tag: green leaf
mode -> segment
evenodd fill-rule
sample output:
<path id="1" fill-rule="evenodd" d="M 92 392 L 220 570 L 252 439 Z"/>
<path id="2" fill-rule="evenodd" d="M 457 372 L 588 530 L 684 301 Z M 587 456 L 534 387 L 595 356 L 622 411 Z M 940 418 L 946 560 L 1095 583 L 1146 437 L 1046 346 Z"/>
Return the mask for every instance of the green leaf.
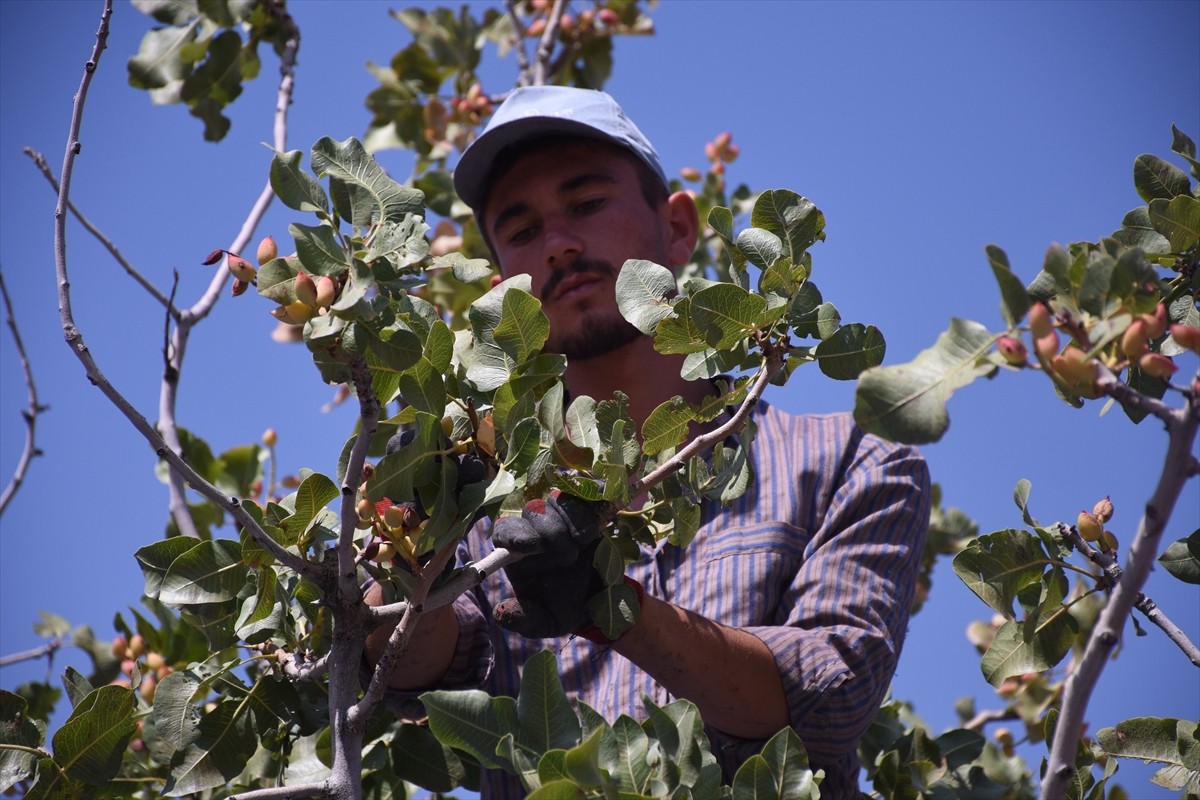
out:
<path id="1" fill-rule="evenodd" d="M 856 392 L 855 420 L 864 430 L 901 443 L 920 444 L 938 441 L 950 425 L 946 405 L 954 391 L 967 385 L 978 377 L 993 373 L 996 368 L 986 358 L 995 338 L 979 323 L 955 318 L 930 349 L 922 351 L 911 363 L 870 369 L 861 375 Z"/>
<path id="2" fill-rule="evenodd" d="M 182 27 L 155 28 L 147 32 L 143 37 L 137 54 L 129 60 L 127 65 L 129 84 L 135 88 L 146 89 L 160 89 L 176 81 L 182 81 L 191 71 L 190 65 L 181 58 L 180 52 L 196 38 L 199 20 L 195 20 Z"/>
<path id="3" fill-rule="evenodd" d="M 953 729 L 937 737 L 936 744 L 946 762 L 947 768 L 953 771 L 976 760 L 983 752 L 987 741 L 985 737 L 977 731 L 964 729 Z"/>
<path id="4" fill-rule="evenodd" d="M 70 777 L 93 786 L 102 786 L 118 774 L 125 750 L 136 729 L 134 715 L 136 704 L 133 693 L 129 688 L 109 684 L 91 692 L 75 709 L 53 738 L 55 759 Z"/>
<path id="5" fill-rule="evenodd" d="M 0 745 L 14 745 L 30 748 L 40 748 L 44 741 L 44 725 L 28 716 L 28 706 L 24 698 L 7 690 L 0 689 Z M 36 754 L 0 747 L 0 791 L 8 791 L 15 783 L 32 778 L 38 758 Z"/>
<path id="6" fill-rule="evenodd" d="M 773 774 L 768 764 L 761 756 L 756 754 L 747 759 L 738 769 L 735 775 L 733 785 L 733 794 L 734 800 L 783 800 Z"/>
<path id="7" fill-rule="evenodd" d="M 169 605 L 187 605 L 203 603 L 216 603 L 234 599 L 244 584 L 247 570 L 241 559 L 240 543 L 229 540 L 215 540 L 201 543 L 175 558 L 163 579 L 158 600 Z"/>
<path id="8" fill-rule="evenodd" d="M 618 274 L 615 288 L 618 307 L 623 317 L 631 324 L 647 335 L 652 335 L 659 323 L 673 313 L 669 299 L 677 290 L 674 274 L 667 268 L 649 261 L 638 259 L 627 260 Z"/>
<path id="9" fill-rule="evenodd" d="M 438 690 L 423 693 L 420 697 L 429 719 L 429 727 L 442 743 L 471 755 L 486 769 L 512 768 L 512 764 L 496 755 L 502 737 L 512 735 L 517 725 L 515 700 L 510 697 L 491 697 L 480 690 Z"/>
<path id="10" fill-rule="evenodd" d="M 784 245 L 780 238 L 769 231 L 758 228 L 746 228 L 737 237 L 735 243 L 748 260 L 764 270 L 768 268 L 777 260 L 785 255 Z"/>
<path id="11" fill-rule="evenodd" d="M 819 343 L 813 352 L 823 373 L 834 380 L 855 380 L 866 370 L 877 367 L 882 363 L 887 348 L 883 335 L 875 326 L 865 326 L 860 323 L 853 323 L 839 327 L 838 331 Z"/>
<path id="12" fill-rule="evenodd" d="M 766 302 L 764 298 L 733 284 L 718 283 L 701 290 L 690 297 L 687 310 L 689 318 L 708 346 L 718 349 L 726 349 L 758 327 Z"/>
<path id="13" fill-rule="evenodd" d="M 1193 177 L 1200 179 L 1200 163 L 1196 158 L 1196 146 L 1192 139 L 1180 130 L 1173 123 L 1172 128 L 1172 151 L 1180 155 L 1190 163 Z"/>
<path id="14" fill-rule="evenodd" d="M 1194 531 L 1185 539 L 1179 539 L 1170 545 L 1158 560 L 1168 572 L 1180 580 L 1192 584 L 1200 584 L 1200 529 Z"/>
<path id="15" fill-rule="evenodd" d="M 598 787 L 608 782 L 600 766 L 600 757 L 601 743 L 607 731 L 603 728 L 597 728 L 582 742 L 577 746 L 570 748 L 564 755 L 564 767 L 569 777 L 576 782 L 587 786 Z"/>
<path id="16" fill-rule="evenodd" d="M 1190 795 L 1200 790 L 1200 727 L 1193 721 L 1169 718 L 1139 717 L 1120 722 L 1115 727 L 1103 728 L 1096 733 L 1102 751 L 1120 758 L 1135 758 L 1167 765 L 1155 774 L 1151 781 L 1174 791 L 1184 790 Z"/>
<path id="17" fill-rule="evenodd" d="M 466 776 L 466 770 L 461 761 L 454 752 L 439 741 L 427 726 L 403 723 L 391 743 L 390 750 L 397 777 L 434 792 L 448 792 L 462 784 Z"/>
<path id="18" fill-rule="evenodd" d="M 612 736 L 602 739 L 600 747 L 600 764 L 608 771 L 610 779 L 624 792 L 646 795 L 650 793 L 650 785 L 653 778 L 653 768 L 650 763 L 649 754 L 650 740 L 643 728 L 629 716 L 621 715 L 612 726 Z"/>
<path id="19" fill-rule="evenodd" d="M 151 717 L 156 737 L 160 737 L 175 750 L 181 750 L 189 746 L 199 735 L 200 714 L 192 698 L 200 687 L 200 682 L 187 671 L 175 671 L 164 677 L 156 687 Z"/>
<path id="20" fill-rule="evenodd" d="M 1156 199 L 1149 202 L 1149 215 L 1153 228 L 1168 239 L 1172 252 L 1181 253 L 1195 247 L 1200 238 L 1200 200 L 1187 195 L 1180 195 L 1170 200 Z"/>
<path id="21" fill-rule="evenodd" d="M 135 556 L 143 573 L 144 583 L 144 595 L 154 599 L 158 599 L 163 579 L 169 568 L 176 558 L 200 544 L 200 540 L 182 535 L 161 540 L 141 548 L 135 552 Z"/>
<path id="22" fill-rule="evenodd" d="M 242 771 L 256 747 L 256 736 L 245 704 L 239 700 L 228 699 L 220 701 L 214 710 L 204 715 L 199 724 L 199 732 L 195 740 L 176 758 L 163 793 L 169 797 L 178 797 L 222 786 L 230 781 Z"/>
<path id="23" fill-rule="evenodd" d="M 588 600 L 588 610 L 593 621 L 607 637 L 614 640 L 634 625 L 638 619 L 640 609 L 635 590 L 626 583 L 622 582 L 614 586 L 609 586 Z"/>
<path id="24" fill-rule="evenodd" d="M 579 721 L 562 687 L 554 654 L 549 651 L 541 651 L 528 659 L 522 669 L 521 684 L 516 707 L 518 729 L 515 733 L 517 741 L 539 754 L 551 749 L 565 749 L 574 747 L 580 742 L 581 732 Z"/>
<path id="25" fill-rule="evenodd" d="M 1186 173 L 1163 159 L 1149 154 L 1142 154 L 1136 158 L 1134 166 L 1134 183 L 1138 194 L 1148 203 L 1156 199 L 1164 199 L 1169 200 L 1180 195 L 1187 195 L 1190 191 L 1190 183 Z"/>
<path id="26" fill-rule="evenodd" d="M 307 475 L 295 492 L 294 514 L 285 521 L 282 527 L 292 538 L 297 538 L 304 532 L 315 517 L 332 501 L 340 496 L 340 492 L 336 484 L 324 474 L 314 472 Z"/>
<path id="27" fill-rule="evenodd" d="M 1021 590 L 1040 581 L 1048 559 L 1039 539 L 1026 531 L 1009 529 L 980 536 L 970 542 L 952 561 L 955 573 L 984 603 L 1009 620 L 1014 619 L 1013 602 Z"/>
<path id="28" fill-rule="evenodd" d="M 1140 206 L 1126 213 L 1122 221 L 1122 228 L 1113 234 L 1113 238 L 1130 247 L 1137 247 L 1149 254 L 1165 254 L 1171 252 L 1171 244 L 1168 239 L 1156 230 L 1150 218 L 1149 208 L 1145 206 Z"/>
<path id="29" fill-rule="evenodd" d="M 1015 328 L 1027 313 L 1031 304 L 1029 296 L 1019 279 L 1012 273 L 1006 253 L 1000 248 L 994 245 L 987 245 L 986 250 L 989 262 L 1001 293 L 1002 300 L 1001 313 L 1010 329 Z"/>
<path id="30" fill-rule="evenodd" d="M 1022 513 L 1023 522 L 1032 527 L 1038 527 L 1038 522 L 1031 515 L 1028 509 L 1028 501 L 1031 490 L 1031 482 L 1024 478 L 1019 480 L 1014 490 L 1013 498 L 1018 508 Z"/>
<path id="31" fill-rule="evenodd" d="M 235 623 L 235 630 L 238 637 L 247 644 L 258 644 L 274 636 L 283 622 L 285 609 L 290 601 L 281 588 L 276 571 L 268 566 L 257 571 L 256 592 L 243 601 L 240 613 Z"/>
<path id="32" fill-rule="evenodd" d="M 354 225 L 363 226 L 371 222 L 378 224 L 386 220 L 400 222 L 406 214 L 420 215 L 423 211 L 423 196 L 420 191 L 403 186 L 389 177 L 357 139 L 352 137 L 338 143 L 329 137 L 322 137 L 312 148 L 312 167 L 317 176 L 330 176 L 344 182 L 353 207 L 348 220 Z"/>
<path id="33" fill-rule="evenodd" d="M 328 214 L 329 208 L 328 197 L 317 179 L 304 170 L 299 164 L 303 153 L 299 150 L 293 150 L 285 153 L 274 152 L 270 169 L 270 183 L 274 192 L 286 206 L 296 211 Z"/>
<path id="34" fill-rule="evenodd" d="M 785 244 L 784 254 L 795 264 L 799 264 L 804 253 L 812 244 L 824 237 L 825 217 L 811 201 L 793 192 L 786 190 L 769 190 L 762 193 L 755 202 L 751 215 L 751 226 L 769 231 Z"/>
<path id="35" fill-rule="evenodd" d="M 1027 626 L 1015 620 L 1007 620 L 997 632 L 988 650 L 981 659 L 981 669 L 986 679 L 995 687 L 999 687 L 1006 678 L 1029 672 L 1039 672 L 1049 669 L 1059 663 L 1070 649 L 1078 631 L 1078 624 L 1070 613 L 1060 613 L 1033 631 L 1027 630 Z"/>
<path id="36" fill-rule="evenodd" d="M 688 433 L 688 424 L 695 420 L 695 408 L 678 396 L 676 396 L 657 406 L 648 416 L 642 428 L 643 443 L 642 448 L 646 455 L 654 455 L 664 450 L 675 447 L 685 440 Z"/>
<path id="37" fill-rule="evenodd" d="M 321 275 L 336 277 L 350 268 L 351 264 L 333 228 L 328 225 L 309 226 L 291 222 L 288 229 L 295 240 L 297 256 L 305 271 L 312 275 Z"/>
<path id="38" fill-rule="evenodd" d="M 519 291 L 509 291 L 504 294 L 500 319 L 493 332 L 495 343 L 519 365 L 538 353 L 544 345 L 549 334 L 549 321 L 541 309 L 541 303 L 530 294 Z"/>
<path id="39" fill-rule="evenodd" d="M 64 688 L 73 707 L 78 707 L 83 701 L 95 689 L 89 681 L 73 667 L 68 666 L 64 672 L 62 678 Z"/>
<path id="40" fill-rule="evenodd" d="M 654 346 L 656 351 L 663 354 L 685 354 L 705 351 L 710 349 L 703 332 L 699 329 L 690 317 L 690 298 L 679 298 L 673 308 L 675 316 L 664 318 L 656 328 Z"/>
<path id="41" fill-rule="evenodd" d="M 800 739 L 792 728 L 785 728 L 771 738 L 763 748 L 761 755 L 753 756 L 739 768 L 734 780 L 733 791 L 735 800 L 764 800 L 769 797 L 778 800 L 816 800 L 820 795 L 810 769 L 806 751 Z"/>

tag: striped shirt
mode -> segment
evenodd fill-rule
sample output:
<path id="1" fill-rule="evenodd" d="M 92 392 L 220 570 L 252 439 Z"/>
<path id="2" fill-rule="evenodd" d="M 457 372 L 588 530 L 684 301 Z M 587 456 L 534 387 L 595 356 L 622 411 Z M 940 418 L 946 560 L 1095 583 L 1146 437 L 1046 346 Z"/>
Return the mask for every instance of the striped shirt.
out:
<path id="1" fill-rule="evenodd" d="M 924 460 L 911 448 L 893 445 L 859 430 L 848 414 L 797 417 L 761 403 L 755 414 L 758 431 L 751 448 L 754 480 L 746 494 L 728 507 L 706 501 L 697 535 L 685 550 L 662 542 L 626 569 L 648 594 L 759 637 L 776 658 L 794 729 L 805 744 L 813 769 L 825 769 L 822 798 L 858 797 L 857 742 L 874 717 L 892 678 L 905 634 L 930 510 L 929 476 Z M 577 637 L 548 640 L 528 640 L 490 623 L 490 608 L 513 594 L 501 572 L 455 602 L 461 643 L 441 688 L 482 688 L 494 695 L 517 695 L 524 661 L 544 648 L 556 652 L 565 691 L 600 712 L 610 723 L 622 714 L 644 720 L 643 695 L 661 706 L 675 699 L 643 671 L 608 647 Z M 728 782 L 739 764 L 762 747 L 765 741 L 738 739 L 709 727 L 705 729 Z M 517 798 L 525 794 L 516 778 L 501 771 L 484 771 L 483 798 Z M 478 560 L 492 549 L 484 526 L 477 526 L 464 542 L 467 559 Z"/>

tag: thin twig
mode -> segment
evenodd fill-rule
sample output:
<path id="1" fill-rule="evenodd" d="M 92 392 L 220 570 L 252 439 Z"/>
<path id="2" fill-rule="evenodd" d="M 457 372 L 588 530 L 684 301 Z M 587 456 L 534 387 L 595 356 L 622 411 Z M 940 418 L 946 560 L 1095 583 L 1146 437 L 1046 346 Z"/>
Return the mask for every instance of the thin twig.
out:
<path id="1" fill-rule="evenodd" d="M 49 408 L 39 403 L 32 370 L 16 322 L 12 303 L 3 279 L 3 273 L 0 269 L 0 289 L 7 316 L 7 323 L 12 333 L 18 357 L 22 367 L 28 398 L 28 407 L 22 413 L 26 426 L 26 436 L 22 452 L 11 479 L 0 496 L 0 515 L 4 511 L 23 482 L 32 460 L 41 453 L 37 448 L 35 442 L 36 420 L 38 415 Z"/>
<path id="2" fill-rule="evenodd" d="M 100 390 L 151 444 L 159 455 L 173 468 L 172 473 L 193 486 L 204 496 L 231 513 L 237 522 L 247 529 L 261 545 L 286 566 L 311 579 L 318 580 L 324 575 L 324 570 L 287 550 L 266 533 L 252 516 L 242 508 L 237 498 L 229 498 L 201 476 L 182 458 L 177 450 L 167 446 L 163 436 L 114 388 L 99 368 L 74 321 L 66 259 L 66 212 L 75 157 L 82 150 L 78 139 L 88 89 L 101 54 L 105 50 L 112 10 L 112 0 L 106 0 L 92 55 L 86 65 L 80 87 L 74 99 L 65 155 L 59 181 L 59 193 L 54 216 L 54 248 L 60 315 L 66 343 L 84 366 L 88 380 Z"/>
<path id="3" fill-rule="evenodd" d="M 351 712 L 351 723 L 361 726 L 368 720 L 383 696 L 393 671 L 397 667 L 426 608 L 429 590 L 433 582 L 442 572 L 445 566 L 454 555 L 457 548 L 457 541 L 451 541 L 433 556 L 418 572 L 412 597 L 400 622 L 392 632 L 383 653 L 376 665 L 369 685 L 363 697 Z"/>
<path id="4" fill-rule="evenodd" d="M 28 650 L 10 654 L 5 656 L 0 656 L 0 667 L 8 666 L 20 662 L 38 659 L 44 656 L 52 654 L 62 647 L 66 642 L 61 636 L 56 638 L 37 647 Z"/>
<path id="5" fill-rule="evenodd" d="M 1186 633 L 1176 625 L 1161 610 L 1154 601 L 1142 592 L 1138 592 L 1133 605 L 1158 627 L 1175 643 L 1194 665 L 1200 667 L 1200 648 L 1190 641 Z M 1110 586 L 1116 586 L 1121 579 L 1123 572 L 1112 553 L 1096 550 L 1081 536 L 1076 528 L 1059 522 L 1055 527 L 1059 534 L 1069 541 L 1084 557 L 1103 570 Z"/>
<path id="6" fill-rule="evenodd" d="M 229 275 L 227 264 L 217 269 L 205 292 L 198 302 L 180 314 L 172 339 L 171 358 L 160 389 L 159 421 L 163 438 L 173 452 L 182 452 L 176 417 L 178 387 L 191 329 L 208 315 L 219 297 Z M 287 117 L 294 86 L 294 72 L 299 42 L 299 31 L 294 22 L 276 2 L 268 2 L 267 9 L 288 33 L 280 64 L 281 79 L 276 93 L 273 146 L 279 153 L 286 149 Z M 173 472 L 168 475 L 169 509 L 179 531 L 184 535 L 199 536 L 187 504 L 183 477 Z M 269 180 L 256 200 L 233 241 L 226 250 L 239 254 L 249 243 L 274 196 Z"/>
<path id="7" fill-rule="evenodd" d="M 91 235 L 92 234 L 117 262 L 148 294 L 165 307 L 172 318 L 178 320 L 180 312 L 158 289 L 127 261 L 113 242 L 107 237 L 87 218 L 82 214 L 74 204 L 68 201 L 67 208 Z M 22 151 L 30 157 L 48 181 L 55 192 L 59 190 L 58 183 L 42 154 L 33 148 L 25 147 Z"/>
<path id="8" fill-rule="evenodd" d="M 514 26 L 514 47 L 518 68 L 518 75 L 517 86 L 522 87 L 530 85 L 532 77 L 528 56 L 525 49 L 524 36 L 525 28 L 516 11 L 516 0 L 506 0 L 506 10 Z"/>
<path id="9" fill-rule="evenodd" d="M 962 725 L 963 729 L 970 730 L 978 730 L 983 728 L 987 724 L 993 722 L 1010 720 L 1020 718 L 1015 708 L 1007 708 L 1005 709 L 998 709 L 981 711 L 976 714 L 969 720 Z"/>
<path id="10" fill-rule="evenodd" d="M 1191 393 L 1184 393 L 1186 403 L 1179 409 L 1156 415 L 1165 422 L 1168 435 L 1168 447 L 1160 477 L 1143 515 L 1128 553 L 1125 569 L 1108 602 L 1102 610 L 1075 668 L 1065 681 L 1062 708 L 1055 732 L 1040 795 L 1045 800 L 1053 800 L 1065 796 L 1067 786 L 1075 773 L 1075 757 L 1090 697 L 1146 581 L 1157 556 L 1161 537 L 1187 478 L 1184 472 L 1200 423 L 1200 399 Z M 1200 373 L 1193 379 L 1200 380 Z"/>
<path id="11" fill-rule="evenodd" d="M 533 85 L 540 86 L 545 85 L 548 73 L 548 67 L 553 50 L 554 41 L 565 4 L 565 0 L 556 0 L 549 14 L 546 26 L 541 36 L 535 55 L 534 74 Z"/>
<path id="12" fill-rule="evenodd" d="M 1106 367 L 1099 367 L 1097 371 L 1096 387 L 1113 398 L 1124 407 L 1144 412 L 1154 416 L 1165 422 L 1170 421 L 1173 411 L 1170 406 L 1158 399 L 1142 394 L 1121 381 L 1114 372 Z"/>

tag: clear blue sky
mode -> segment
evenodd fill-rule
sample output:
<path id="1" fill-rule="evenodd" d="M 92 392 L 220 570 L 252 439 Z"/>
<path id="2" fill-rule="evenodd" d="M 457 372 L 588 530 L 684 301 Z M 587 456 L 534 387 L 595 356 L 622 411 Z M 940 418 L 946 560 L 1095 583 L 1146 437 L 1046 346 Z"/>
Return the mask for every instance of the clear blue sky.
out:
<path id="1" fill-rule="evenodd" d="M 667 2 L 656 10 L 657 36 L 619 41 L 611 90 L 660 150 L 668 171 L 701 165 L 703 143 L 725 129 L 743 149 L 730 177 L 759 189 L 788 187 L 814 200 L 828 217 L 828 241 L 814 248 L 814 280 L 847 320 L 878 324 L 888 339 L 888 363 L 911 359 L 958 315 L 999 328 L 998 297 L 982 248 L 1000 244 L 1023 279 L 1033 278 L 1048 244 L 1107 236 L 1140 201 L 1132 187 L 1132 159 L 1144 152 L 1169 156 L 1171 123 L 1200 140 L 1200 2 L 901 3 Z M 30 626 L 43 608 L 111 637 L 113 613 L 138 602 L 142 580 L 131 553 L 161 535 L 166 518 L 166 489 L 153 477 L 154 454 L 90 384 L 64 342 L 57 312 L 52 250 L 53 194 L 20 149 L 39 148 L 58 170 L 72 102 L 99 18 L 100 0 L 0 1 L 0 261 L 47 413 L 39 419 L 38 445 L 44 452 L 0 524 L 0 654 L 37 645 Z M 233 132 L 220 146 L 202 142 L 200 124 L 179 107 L 159 108 L 127 85 L 125 64 L 150 22 L 122 1 L 88 103 L 72 198 L 150 279 L 166 291 L 177 268 L 181 302 L 193 303 L 211 276 L 199 260 L 231 241 L 266 178 L 276 64 L 272 57 L 232 110 Z M 1165 453 L 1165 436 L 1152 421 L 1135 428 L 1121 414 L 1069 409 L 1034 375 L 1003 374 L 989 384 L 970 387 L 951 402 L 952 427 L 944 442 L 923 448 L 947 501 L 976 517 L 985 532 L 1021 524 L 1010 494 L 1020 477 L 1033 480 L 1033 512 L 1044 522 L 1069 519 L 1107 493 L 1118 511 L 1110 527 L 1127 542 Z M 179 419 L 221 451 L 277 427 L 282 471 L 310 467 L 330 474 L 353 421 L 352 408 L 321 413 L 333 390 L 320 384 L 303 348 L 273 345 L 268 305 L 249 294 L 232 303 L 226 296 L 193 336 L 181 385 Z M 362 100 L 376 84 L 363 65 L 387 62 L 409 39 L 382 2 L 294 0 L 289 4 L 303 32 L 289 147 L 305 150 L 320 136 L 362 136 L 370 118 Z M 67 238 L 76 318 L 102 370 L 148 418 L 157 416 L 163 312 L 74 224 Z M 953 700 L 975 694 L 982 709 L 996 705 L 963 629 L 990 614 L 943 564 L 936 575 L 931 601 L 913 623 L 894 689 L 937 729 L 953 724 Z M 1098 688 L 1088 718 L 1091 731 L 1139 714 L 1200 719 L 1199 673 L 1156 628 L 1147 638 L 1129 637 Z M 25 394 L 10 332 L 0 334 L 0 482 L 11 476 L 23 443 Z M 768 398 L 790 410 L 826 411 L 851 408 L 853 388 L 806 369 Z M 1198 592 L 1158 570 L 1145 590 L 1193 639 L 1200 642 Z M 1200 494 L 1192 481 L 1165 539 L 1184 537 L 1200 524 Z M 1145 782 L 1148 771 L 1125 764 L 1121 774 L 1134 799 L 1174 796 Z M 43 661 L 0 670 L 4 689 L 46 673 Z M 259 233 L 284 238 L 293 214 L 276 203 Z M 486 89 L 505 89 L 515 70 L 512 60 L 488 65 Z M 409 174 L 408 156 L 390 152 L 380 159 L 399 177 Z M 55 674 L 83 657 L 67 650 L 54 663 Z"/>

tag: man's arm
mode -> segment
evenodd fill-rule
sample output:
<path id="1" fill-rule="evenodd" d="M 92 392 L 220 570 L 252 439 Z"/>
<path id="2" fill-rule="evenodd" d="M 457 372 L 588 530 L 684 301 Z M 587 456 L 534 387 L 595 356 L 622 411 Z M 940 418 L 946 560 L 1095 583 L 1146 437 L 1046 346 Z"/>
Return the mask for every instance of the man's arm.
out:
<path id="1" fill-rule="evenodd" d="M 766 739 L 790 723 L 788 708 L 775 658 L 764 643 L 754 635 L 719 623 L 647 595 L 643 602 L 639 622 L 613 645 L 614 650 L 636 664 L 675 696 L 684 697 L 696 704 L 705 723 L 735 736 L 750 739 Z"/>
<path id="2" fill-rule="evenodd" d="M 440 682 L 452 663 L 459 640 L 460 629 L 453 605 L 446 605 L 423 614 L 405 652 L 401 666 L 392 673 L 388 686 L 393 689 L 411 691 L 432 688 Z M 368 662 L 373 665 L 378 662 L 394 629 L 395 625 L 383 625 L 371 632 L 366 639 L 365 651 Z M 385 604 L 381 586 L 376 582 L 366 590 L 364 598 L 368 606 L 377 606 Z"/>

